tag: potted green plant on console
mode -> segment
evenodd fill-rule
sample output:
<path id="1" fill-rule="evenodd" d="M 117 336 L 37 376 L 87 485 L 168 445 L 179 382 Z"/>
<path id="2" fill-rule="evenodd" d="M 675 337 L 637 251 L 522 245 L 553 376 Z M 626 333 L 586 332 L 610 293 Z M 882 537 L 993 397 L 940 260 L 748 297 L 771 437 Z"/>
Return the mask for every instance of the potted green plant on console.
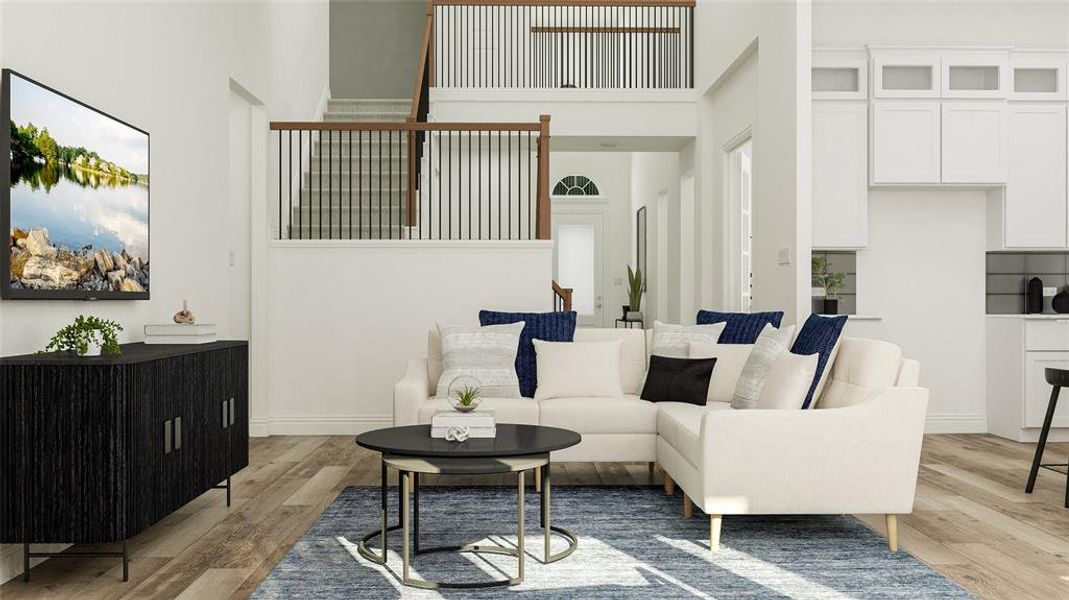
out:
<path id="1" fill-rule="evenodd" d="M 843 287 L 844 274 L 840 272 L 829 271 L 826 256 L 819 255 L 812 258 L 812 284 L 823 291 L 823 308 L 822 313 L 831 315 L 838 314 L 838 296 Z"/>
<path id="2" fill-rule="evenodd" d="M 624 309 L 624 319 L 631 321 L 638 321 L 642 320 L 641 305 L 642 295 L 645 290 L 645 284 L 644 275 L 639 267 L 633 270 L 628 265 L 628 288 L 629 304 Z"/>
<path id="3" fill-rule="evenodd" d="M 113 355 L 121 355 L 121 349 L 117 337 L 118 332 L 123 330 L 122 326 L 113 321 L 93 316 L 79 315 L 73 322 L 57 331 L 50 340 L 44 351 L 64 352 L 79 356 L 98 356 L 102 353 Z"/>

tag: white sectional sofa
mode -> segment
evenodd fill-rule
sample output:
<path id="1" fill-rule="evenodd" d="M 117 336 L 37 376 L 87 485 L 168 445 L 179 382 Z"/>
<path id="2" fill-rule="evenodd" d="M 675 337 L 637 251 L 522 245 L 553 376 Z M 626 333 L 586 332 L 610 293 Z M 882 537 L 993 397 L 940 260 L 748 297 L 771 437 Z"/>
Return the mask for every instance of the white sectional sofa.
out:
<path id="1" fill-rule="evenodd" d="M 648 361 L 649 334 L 637 329 L 576 329 L 575 342 L 622 339 L 620 366 L 624 396 L 617 398 L 557 398 L 539 401 L 529 398 L 484 398 L 481 406 L 495 411 L 498 422 L 537 424 L 562 427 L 582 433 L 582 444 L 553 454 L 552 460 L 570 462 L 656 462 L 665 474 L 665 490 L 671 494 L 677 484 L 684 494 L 684 514 L 689 517 L 695 504 L 710 518 L 710 549 L 717 550 L 723 515 L 770 514 L 885 514 L 890 548 L 897 550 L 896 515 L 912 512 L 928 396 L 927 390 L 918 386 L 919 364 L 902 357 L 900 348 L 882 341 L 843 338 L 814 410 L 733 410 L 727 402 L 710 402 L 704 406 L 675 402 L 648 402 L 639 398 Z M 435 412 L 449 408 L 446 400 L 431 397 L 442 368 L 438 332 L 430 331 L 427 359 L 411 359 L 404 378 L 395 385 L 394 425 L 428 423 Z"/>

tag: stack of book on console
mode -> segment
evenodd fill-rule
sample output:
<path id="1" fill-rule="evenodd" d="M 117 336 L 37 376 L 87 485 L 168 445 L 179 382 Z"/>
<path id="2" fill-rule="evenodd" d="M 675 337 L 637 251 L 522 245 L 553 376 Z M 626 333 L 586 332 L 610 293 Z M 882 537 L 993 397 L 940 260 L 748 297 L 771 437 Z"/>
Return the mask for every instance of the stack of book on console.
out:
<path id="1" fill-rule="evenodd" d="M 216 324 L 153 324 L 145 325 L 144 330 L 145 336 L 144 343 L 149 344 L 201 344 L 215 341 L 217 333 Z"/>
<path id="2" fill-rule="evenodd" d="M 469 438 L 496 438 L 496 428 L 494 412 L 482 410 L 465 413 L 454 411 L 443 411 L 435 413 L 432 417 L 431 437 L 444 439 L 450 427 L 456 426 L 468 428 Z"/>

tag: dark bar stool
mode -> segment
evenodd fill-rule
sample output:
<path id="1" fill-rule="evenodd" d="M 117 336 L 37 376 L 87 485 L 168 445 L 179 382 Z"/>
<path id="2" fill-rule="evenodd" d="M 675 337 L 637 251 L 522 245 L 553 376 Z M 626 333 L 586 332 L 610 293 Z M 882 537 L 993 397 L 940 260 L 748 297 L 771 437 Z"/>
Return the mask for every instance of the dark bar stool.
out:
<path id="1" fill-rule="evenodd" d="M 1067 481 L 1065 506 L 1069 509 L 1069 464 L 1042 464 L 1041 461 L 1057 404 L 1061 387 L 1069 387 L 1069 370 L 1052 368 L 1045 368 L 1045 380 L 1053 387 L 1046 413 L 1026 487 L 1026 493 L 1032 493 L 1034 488 L 1039 469 L 1043 468 L 1062 473 L 1056 467 L 1066 468 Z"/>

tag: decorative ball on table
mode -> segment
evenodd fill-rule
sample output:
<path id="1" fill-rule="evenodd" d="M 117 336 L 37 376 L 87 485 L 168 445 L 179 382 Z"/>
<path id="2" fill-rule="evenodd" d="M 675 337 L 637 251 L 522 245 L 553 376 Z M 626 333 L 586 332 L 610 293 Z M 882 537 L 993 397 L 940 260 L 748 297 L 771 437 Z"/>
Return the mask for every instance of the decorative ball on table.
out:
<path id="1" fill-rule="evenodd" d="M 462 375 L 455 378 L 450 384 L 447 391 L 447 399 L 451 406 L 457 411 L 466 413 L 474 410 L 480 405 L 480 382 L 473 376 Z"/>

